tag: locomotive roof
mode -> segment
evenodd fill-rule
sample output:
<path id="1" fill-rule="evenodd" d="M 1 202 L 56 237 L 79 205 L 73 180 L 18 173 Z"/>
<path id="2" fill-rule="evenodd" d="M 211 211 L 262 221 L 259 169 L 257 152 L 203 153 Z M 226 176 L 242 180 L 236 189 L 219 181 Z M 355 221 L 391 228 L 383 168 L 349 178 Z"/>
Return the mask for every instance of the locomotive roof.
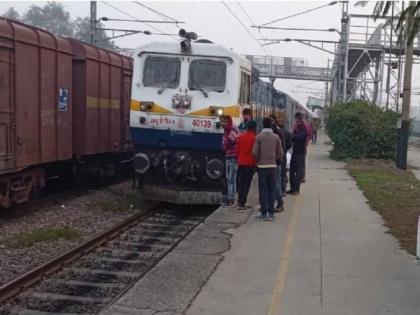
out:
<path id="1" fill-rule="evenodd" d="M 209 57 L 213 56 L 218 57 L 227 57 L 235 61 L 239 62 L 240 66 L 245 68 L 249 70 L 251 69 L 251 65 L 250 61 L 241 56 L 237 53 L 223 46 L 216 44 L 212 43 L 200 42 L 191 42 L 191 54 L 181 53 L 180 41 L 152 41 L 136 48 L 135 55 L 139 55 L 143 52 L 164 53 L 169 54 L 181 54 L 186 56 L 191 55 L 200 55 Z"/>

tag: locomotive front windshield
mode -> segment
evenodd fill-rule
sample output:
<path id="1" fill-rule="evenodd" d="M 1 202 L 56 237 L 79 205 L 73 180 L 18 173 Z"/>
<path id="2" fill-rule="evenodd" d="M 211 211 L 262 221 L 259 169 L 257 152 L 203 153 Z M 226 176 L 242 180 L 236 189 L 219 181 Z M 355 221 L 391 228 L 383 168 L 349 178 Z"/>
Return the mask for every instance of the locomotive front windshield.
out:
<path id="1" fill-rule="evenodd" d="M 223 61 L 203 60 L 195 60 L 191 62 L 189 70 L 189 80 L 188 84 L 190 90 L 203 90 L 221 92 L 225 91 L 226 77 L 226 65 Z"/>
<path id="2" fill-rule="evenodd" d="M 143 82 L 144 86 L 158 87 L 163 88 L 174 88 L 178 87 L 180 78 L 180 73 L 181 63 L 179 58 L 160 57 L 154 56 L 148 56 L 145 61 L 144 68 L 143 78 Z"/>

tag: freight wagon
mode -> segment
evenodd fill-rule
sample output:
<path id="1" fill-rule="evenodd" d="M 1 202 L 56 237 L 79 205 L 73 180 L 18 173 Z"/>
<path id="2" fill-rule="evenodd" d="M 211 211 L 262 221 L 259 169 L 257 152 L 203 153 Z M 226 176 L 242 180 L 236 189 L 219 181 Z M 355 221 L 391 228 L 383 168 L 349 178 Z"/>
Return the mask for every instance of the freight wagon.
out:
<path id="1" fill-rule="evenodd" d="M 131 155 L 131 144 L 128 127 L 130 94 L 132 70 L 132 60 L 127 57 L 73 40 L 57 37 L 47 31 L 0 17 L 0 208 L 27 201 L 33 193 L 43 188 L 50 176 L 75 175 L 79 179 L 88 176 L 103 176 L 115 174 L 122 162 L 127 161 Z"/>

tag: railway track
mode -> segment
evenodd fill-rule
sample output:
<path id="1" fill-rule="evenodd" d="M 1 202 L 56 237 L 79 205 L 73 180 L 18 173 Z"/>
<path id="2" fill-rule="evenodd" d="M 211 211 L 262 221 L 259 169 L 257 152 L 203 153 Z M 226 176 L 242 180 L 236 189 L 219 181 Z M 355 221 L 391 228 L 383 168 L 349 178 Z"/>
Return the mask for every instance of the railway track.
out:
<path id="1" fill-rule="evenodd" d="M 0 314 L 42 315 L 53 314 L 95 314 L 116 299 L 151 269 L 212 212 L 215 207 L 202 207 L 196 210 L 192 207 L 176 208 L 171 205 L 159 209 L 155 208 L 135 215 L 68 252 L 50 261 L 6 284 L 0 288 Z"/>
<path id="2" fill-rule="evenodd" d="M 27 213 L 35 209 L 39 210 L 44 207 L 55 204 L 63 203 L 74 198 L 87 194 L 90 192 L 96 191 L 107 188 L 113 185 L 122 183 L 127 181 L 131 181 L 131 177 L 128 176 L 106 181 L 99 184 L 93 184 L 87 187 L 78 187 L 77 185 L 69 183 L 59 183 L 49 184 L 49 187 L 30 200 L 24 203 L 15 205 L 12 208 L 0 209 L 0 219 L 6 219 L 11 217 L 15 218 Z"/>

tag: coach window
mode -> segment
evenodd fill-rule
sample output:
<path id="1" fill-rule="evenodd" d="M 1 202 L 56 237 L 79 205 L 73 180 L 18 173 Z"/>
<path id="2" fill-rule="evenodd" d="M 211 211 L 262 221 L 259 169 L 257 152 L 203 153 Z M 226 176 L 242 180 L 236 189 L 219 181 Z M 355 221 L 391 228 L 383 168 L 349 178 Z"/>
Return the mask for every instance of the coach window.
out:
<path id="1" fill-rule="evenodd" d="M 240 97 L 240 101 L 238 101 L 242 104 L 250 104 L 250 75 L 247 74 L 243 72 L 241 72 L 241 78 Z"/>
<path id="2" fill-rule="evenodd" d="M 180 68 L 181 66 L 179 58 L 172 58 L 152 56 L 148 56 L 145 61 L 144 67 L 143 78 L 143 82 L 144 86 L 158 87 L 163 88 L 174 88 L 178 87 L 180 78 Z"/>
<path id="3" fill-rule="evenodd" d="M 191 62 L 189 70 L 189 81 L 188 85 L 190 90 L 201 90 L 221 92 L 225 91 L 226 79 L 226 66 L 225 62 L 220 61 L 206 60 L 195 60 Z"/>

